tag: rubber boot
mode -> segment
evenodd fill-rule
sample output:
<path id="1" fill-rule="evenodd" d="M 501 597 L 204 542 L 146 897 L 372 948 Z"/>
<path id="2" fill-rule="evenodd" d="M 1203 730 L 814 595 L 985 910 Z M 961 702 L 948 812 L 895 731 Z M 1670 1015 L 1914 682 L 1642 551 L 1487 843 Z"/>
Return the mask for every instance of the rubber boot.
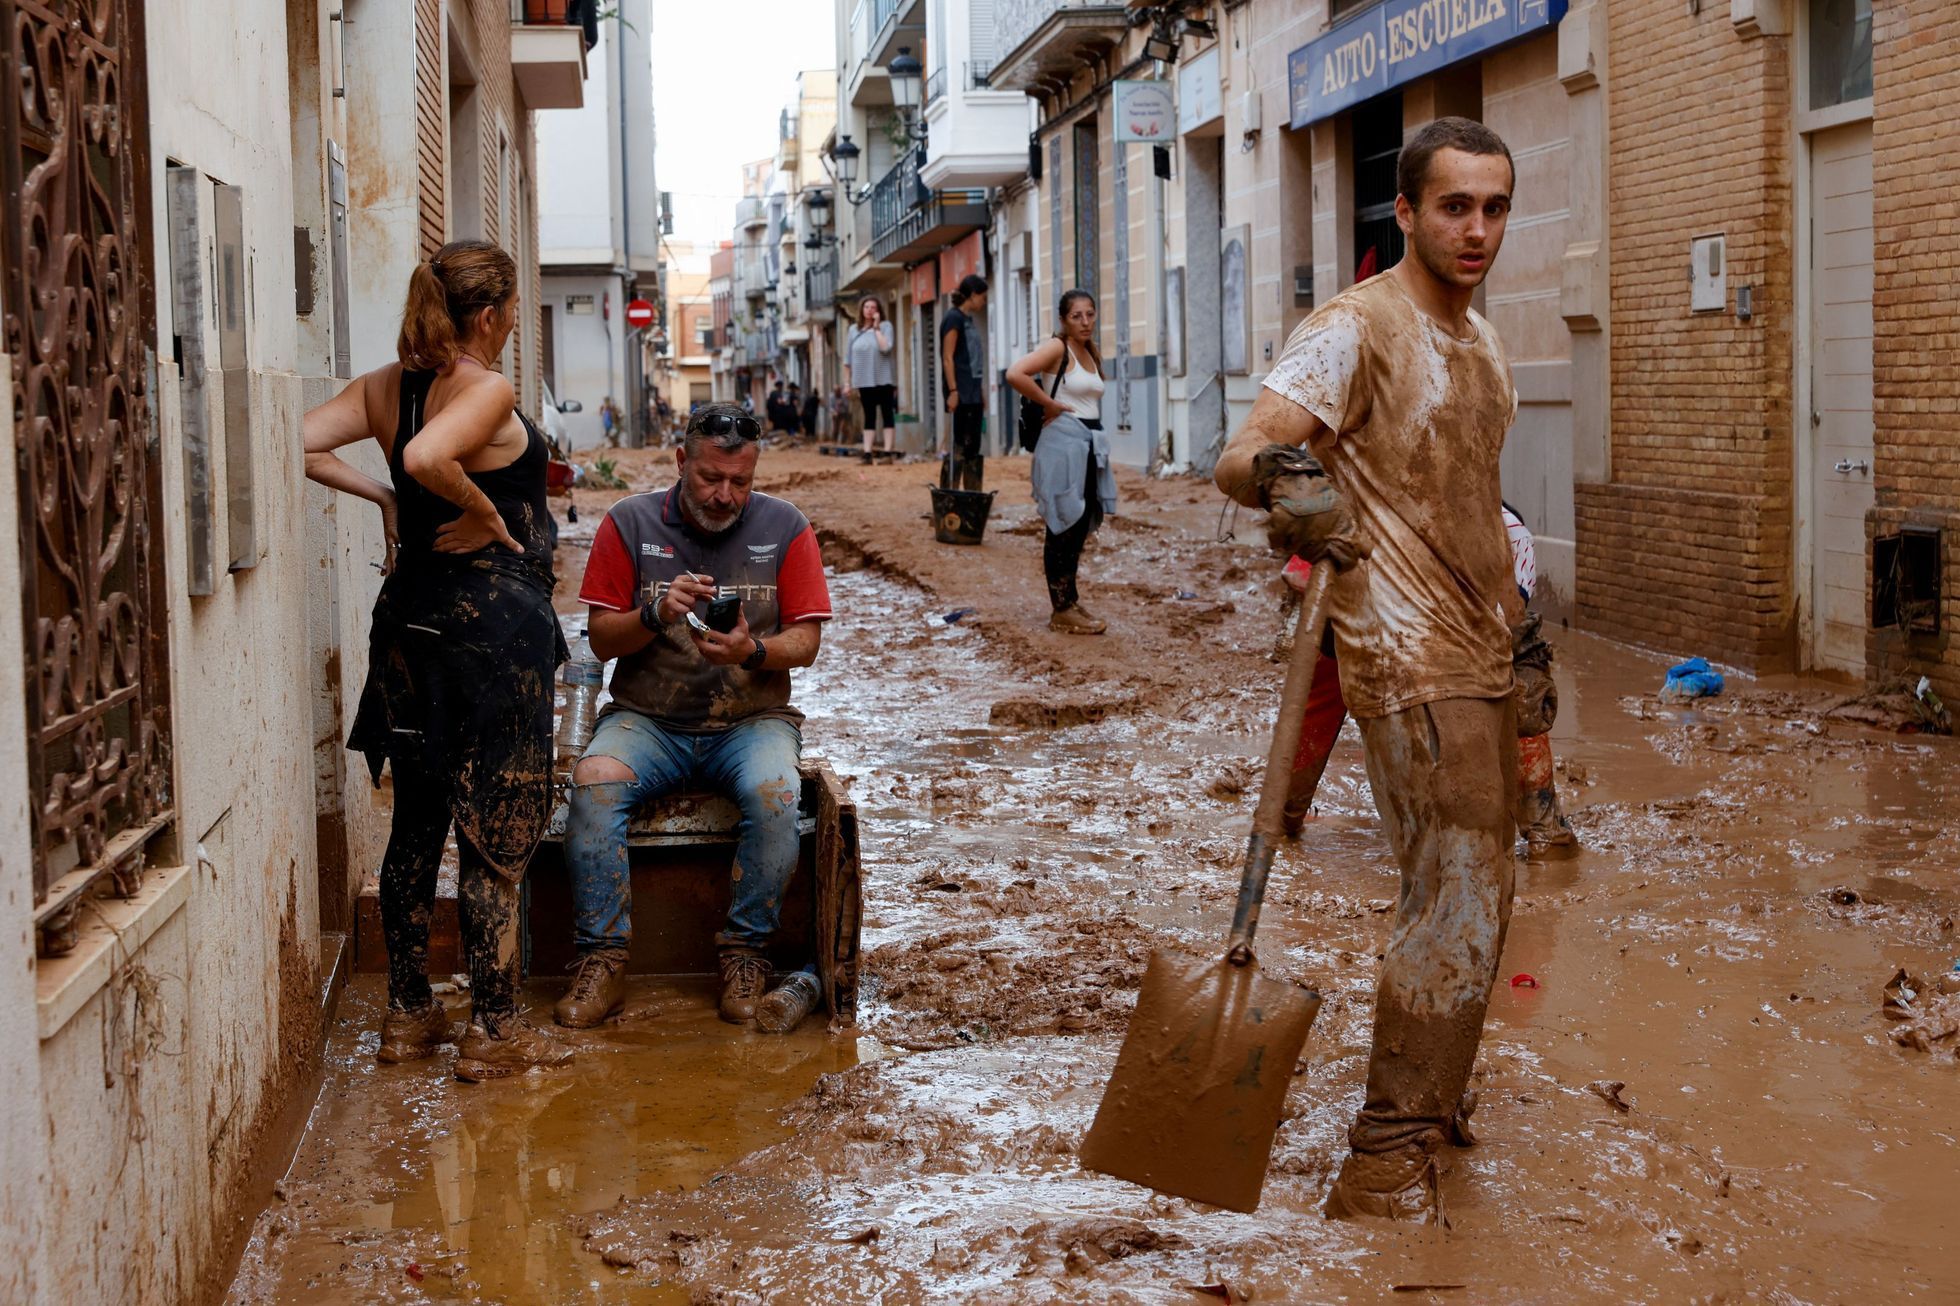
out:
<path id="1" fill-rule="evenodd" d="M 1327 1219 L 1374 1218 L 1448 1226 L 1440 1193 L 1440 1170 L 1433 1141 L 1425 1145 L 1414 1145 L 1383 1153 L 1350 1152 L 1328 1193 L 1324 1209 Z"/>

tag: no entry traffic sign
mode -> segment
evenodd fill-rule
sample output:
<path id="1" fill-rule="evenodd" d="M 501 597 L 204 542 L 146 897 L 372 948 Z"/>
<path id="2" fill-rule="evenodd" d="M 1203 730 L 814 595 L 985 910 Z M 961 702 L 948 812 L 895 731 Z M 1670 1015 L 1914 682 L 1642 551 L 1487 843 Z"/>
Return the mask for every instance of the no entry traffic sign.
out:
<path id="1" fill-rule="evenodd" d="M 626 306 L 625 317 L 628 324 L 637 329 L 643 329 L 652 325 L 655 319 L 655 307 L 650 301 L 636 298 Z"/>

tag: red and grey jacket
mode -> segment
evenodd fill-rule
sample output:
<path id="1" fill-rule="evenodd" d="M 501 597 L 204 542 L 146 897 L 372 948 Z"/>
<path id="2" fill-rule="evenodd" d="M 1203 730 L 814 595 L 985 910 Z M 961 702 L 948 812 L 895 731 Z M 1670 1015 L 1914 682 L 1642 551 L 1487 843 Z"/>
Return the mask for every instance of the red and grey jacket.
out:
<path id="1" fill-rule="evenodd" d="M 817 540 L 805 516 L 788 501 L 753 492 L 737 524 L 714 536 L 698 531 L 682 519 L 675 488 L 630 496 L 613 505 L 597 532 L 579 595 L 588 606 L 631 612 L 659 599 L 674 580 L 686 573 L 713 577 L 722 595 L 739 594 L 750 632 L 764 639 L 795 623 L 828 620 L 832 613 Z M 715 666 L 700 656 L 683 621 L 659 629 L 644 650 L 621 658 L 611 681 L 612 705 L 645 715 L 668 729 L 701 733 L 724 730 L 752 718 L 773 717 L 800 724 L 803 715 L 790 706 L 790 672 Z"/>

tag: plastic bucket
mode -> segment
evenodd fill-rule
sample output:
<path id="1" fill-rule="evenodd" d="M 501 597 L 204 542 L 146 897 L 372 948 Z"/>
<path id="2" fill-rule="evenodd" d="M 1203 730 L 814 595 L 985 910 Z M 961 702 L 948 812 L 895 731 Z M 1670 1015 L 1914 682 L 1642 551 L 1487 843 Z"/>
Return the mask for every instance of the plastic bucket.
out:
<path id="1" fill-rule="evenodd" d="M 959 545 L 978 545 L 982 543 L 995 492 L 976 492 L 930 487 L 935 538 L 938 542 Z"/>

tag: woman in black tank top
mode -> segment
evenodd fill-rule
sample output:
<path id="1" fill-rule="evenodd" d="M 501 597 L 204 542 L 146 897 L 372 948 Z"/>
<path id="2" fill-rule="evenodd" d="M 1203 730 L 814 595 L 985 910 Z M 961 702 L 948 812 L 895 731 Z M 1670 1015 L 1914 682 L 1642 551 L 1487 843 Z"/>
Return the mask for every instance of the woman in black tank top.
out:
<path id="1" fill-rule="evenodd" d="M 383 763 L 393 768 L 394 803 L 391 835 L 380 873 L 380 905 L 389 958 L 389 1007 L 377 1056 L 386 1063 L 429 1057 L 445 1042 L 458 1042 L 456 1075 L 472 1081 L 569 1061 L 570 1050 L 517 1016 L 519 882 L 548 820 L 552 798 L 553 677 L 566 649 L 551 603 L 553 584 L 544 438 L 515 408 L 511 385 L 492 369 L 516 320 L 516 267 L 506 252 L 483 241 L 449 243 L 412 274 L 395 364 L 365 375 L 305 417 L 308 477 L 379 505 L 389 546 L 384 582 L 374 610 L 368 677 L 347 747 L 365 754 L 378 787 Z M 427 983 L 428 936 L 443 849 L 453 825 L 459 850 L 458 910 L 472 989 L 471 1023 L 460 1038 Z M 387 453 L 391 484 L 384 485 L 340 460 L 333 449 L 374 438 Z"/>

